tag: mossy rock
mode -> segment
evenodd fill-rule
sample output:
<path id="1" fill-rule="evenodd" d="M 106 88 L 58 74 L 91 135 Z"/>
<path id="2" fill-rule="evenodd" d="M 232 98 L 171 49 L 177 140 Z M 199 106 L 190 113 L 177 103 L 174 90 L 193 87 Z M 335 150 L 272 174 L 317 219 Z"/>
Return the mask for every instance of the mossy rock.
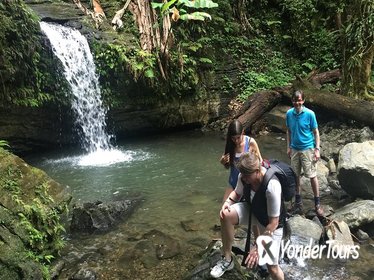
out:
<path id="1" fill-rule="evenodd" d="M 0 266 L 0 279 L 48 279 L 48 271 L 45 265 L 54 257 L 63 246 L 62 237 L 64 229 L 60 219 L 72 197 L 64 187 L 50 178 L 45 172 L 29 165 L 20 158 L 1 148 L 0 149 Z"/>

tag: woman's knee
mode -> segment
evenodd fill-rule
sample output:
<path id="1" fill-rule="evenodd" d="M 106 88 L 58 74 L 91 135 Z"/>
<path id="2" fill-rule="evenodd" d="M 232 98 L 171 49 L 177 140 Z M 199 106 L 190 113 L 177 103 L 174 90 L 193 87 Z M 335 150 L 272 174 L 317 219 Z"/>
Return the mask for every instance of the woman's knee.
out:
<path id="1" fill-rule="evenodd" d="M 223 213 L 223 217 L 221 218 L 221 222 L 225 223 L 229 223 L 234 225 L 238 224 L 239 218 L 237 212 L 232 208 L 230 209 L 225 209 Z"/>

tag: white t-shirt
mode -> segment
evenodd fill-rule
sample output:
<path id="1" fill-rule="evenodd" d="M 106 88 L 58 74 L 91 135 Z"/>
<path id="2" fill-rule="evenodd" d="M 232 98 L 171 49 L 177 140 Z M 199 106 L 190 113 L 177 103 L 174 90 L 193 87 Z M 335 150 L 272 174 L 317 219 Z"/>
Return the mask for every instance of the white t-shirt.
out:
<path id="1" fill-rule="evenodd" d="M 278 217 L 280 216 L 281 204 L 281 185 L 278 179 L 275 175 L 269 182 L 267 188 L 266 192 L 267 206 L 267 212 L 269 217 Z M 244 192 L 244 186 L 241 179 L 241 172 L 238 177 L 237 185 L 236 186 L 235 191 L 239 197 L 242 197 Z M 251 202 L 255 194 L 255 192 L 251 190 Z M 265 167 L 261 167 L 262 169 L 266 169 Z"/>

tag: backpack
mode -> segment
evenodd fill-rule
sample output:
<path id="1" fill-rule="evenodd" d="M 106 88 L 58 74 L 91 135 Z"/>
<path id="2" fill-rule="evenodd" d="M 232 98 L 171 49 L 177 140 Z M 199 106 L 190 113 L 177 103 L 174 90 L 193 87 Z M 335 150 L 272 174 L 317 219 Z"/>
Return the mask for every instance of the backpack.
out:
<path id="1" fill-rule="evenodd" d="M 270 180 L 274 176 L 276 176 L 280 182 L 282 190 L 282 197 L 285 201 L 289 201 L 295 196 L 296 190 L 296 175 L 294 171 L 290 165 L 284 162 L 272 159 L 268 160 L 264 160 L 264 167 L 268 169 L 264 176 L 262 185 L 267 186 Z"/>

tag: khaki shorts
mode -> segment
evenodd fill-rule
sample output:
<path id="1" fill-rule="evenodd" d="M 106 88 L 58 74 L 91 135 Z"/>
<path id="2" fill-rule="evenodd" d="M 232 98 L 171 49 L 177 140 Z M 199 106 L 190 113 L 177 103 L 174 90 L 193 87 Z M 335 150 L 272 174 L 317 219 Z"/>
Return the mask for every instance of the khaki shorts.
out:
<path id="1" fill-rule="evenodd" d="M 295 172 L 297 176 L 301 176 L 301 170 L 303 170 L 304 174 L 305 177 L 309 178 L 313 178 L 317 176 L 316 163 L 314 156 L 315 157 L 314 149 L 310 149 L 301 151 L 299 151 L 292 149 L 291 160 L 291 165 Z"/>

